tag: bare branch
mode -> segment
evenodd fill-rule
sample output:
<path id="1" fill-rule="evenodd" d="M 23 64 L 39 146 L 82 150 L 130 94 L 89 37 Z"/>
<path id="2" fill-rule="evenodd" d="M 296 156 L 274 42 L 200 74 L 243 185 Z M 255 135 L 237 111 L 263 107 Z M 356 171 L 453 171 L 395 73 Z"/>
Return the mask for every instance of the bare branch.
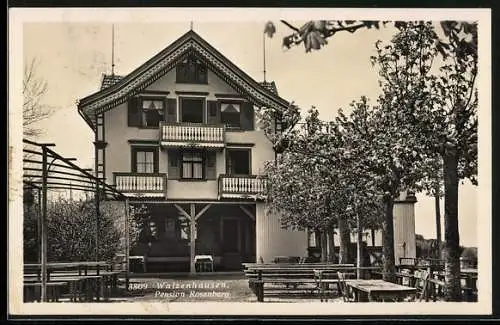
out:
<path id="1" fill-rule="evenodd" d="M 46 119 L 53 113 L 52 108 L 42 103 L 42 98 L 47 93 L 48 87 L 46 80 L 36 77 L 37 60 L 34 57 L 29 64 L 25 64 L 23 86 L 23 133 L 25 136 L 34 137 L 38 136 L 42 131 L 40 128 L 36 127 L 36 123 Z"/>
<path id="2" fill-rule="evenodd" d="M 284 20 L 280 20 L 281 24 L 282 23 L 291 29 L 297 32 L 299 32 L 299 29 L 296 27 L 292 25 L 286 21 Z"/>

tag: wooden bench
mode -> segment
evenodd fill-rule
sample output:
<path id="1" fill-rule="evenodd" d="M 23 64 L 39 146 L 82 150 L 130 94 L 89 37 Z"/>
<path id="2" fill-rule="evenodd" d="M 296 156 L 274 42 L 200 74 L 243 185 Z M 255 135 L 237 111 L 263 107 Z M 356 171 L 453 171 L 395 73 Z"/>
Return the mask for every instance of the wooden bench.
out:
<path id="1" fill-rule="evenodd" d="M 41 290 L 42 282 L 23 282 L 23 302 L 31 302 L 36 301 L 41 302 Z M 46 287 L 47 287 L 47 301 L 57 302 L 60 300 L 61 294 L 61 289 L 69 284 L 68 282 L 62 281 L 55 282 L 48 282 Z"/>
<path id="2" fill-rule="evenodd" d="M 308 284 L 314 284 L 313 288 L 304 288 L 300 290 L 311 290 L 311 294 L 316 291 L 323 293 L 330 289 L 329 285 L 338 283 L 337 271 L 341 270 L 349 275 L 354 276 L 356 268 L 351 264 L 347 264 L 341 265 L 318 263 L 308 265 L 300 264 L 296 267 L 292 264 L 276 265 L 278 264 L 260 264 L 246 263 L 245 275 L 249 280 L 249 287 L 256 295 L 259 302 L 263 301 L 266 284 L 283 284 L 288 289 L 292 288 L 297 289 L 299 285 Z"/>
<path id="3" fill-rule="evenodd" d="M 426 281 L 426 293 L 424 297 L 425 301 L 429 301 L 431 299 L 435 302 L 438 297 L 442 297 L 444 294 L 445 283 L 444 280 L 444 272 L 434 272 L 429 274 L 428 278 Z M 474 280 L 478 278 L 473 276 L 472 277 L 467 275 L 462 274 L 461 278 L 465 280 L 465 285 L 461 285 L 462 296 L 465 301 L 476 301 L 477 297 L 477 288 Z M 405 278 L 408 279 L 408 286 L 416 286 L 419 276 L 416 276 L 414 272 L 409 273 L 401 272 L 396 272 L 395 275 L 397 278 L 399 283 L 401 284 Z M 417 273 L 423 271 L 416 270 Z"/>
<path id="4" fill-rule="evenodd" d="M 101 271 L 113 271 L 113 263 L 105 261 L 93 261 L 89 262 L 65 262 L 47 263 L 47 276 L 49 279 L 52 272 L 69 272 L 71 271 L 78 272 L 79 275 L 86 275 L 90 272 L 94 271 L 98 276 Z M 36 274 L 41 280 L 41 274 L 42 264 L 24 264 L 24 274 Z"/>
<path id="5" fill-rule="evenodd" d="M 73 276 L 77 277 L 88 276 L 92 276 L 97 275 L 102 277 L 103 284 L 105 292 L 104 298 L 107 298 L 117 292 L 118 286 L 118 278 L 124 271 L 100 271 L 99 273 L 95 272 L 87 272 L 87 275 L 82 275 L 77 273 L 63 272 L 53 272 L 50 277 L 56 279 L 60 277 Z"/>
<path id="6" fill-rule="evenodd" d="M 70 300 L 74 302 L 79 301 L 90 301 L 94 300 L 99 301 L 102 299 L 108 300 L 109 296 L 109 292 L 104 275 L 82 275 L 67 273 L 54 273 L 47 283 L 49 285 L 58 282 L 64 282 L 68 284 L 68 292 Z M 36 275 L 24 275 L 24 283 L 40 283 Z"/>

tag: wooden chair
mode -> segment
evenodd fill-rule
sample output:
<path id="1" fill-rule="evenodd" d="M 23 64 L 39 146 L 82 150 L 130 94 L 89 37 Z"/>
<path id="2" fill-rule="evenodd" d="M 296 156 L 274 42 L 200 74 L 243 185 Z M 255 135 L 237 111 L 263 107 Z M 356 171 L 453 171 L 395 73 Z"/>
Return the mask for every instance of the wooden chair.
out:
<path id="1" fill-rule="evenodd" d="M 416 270 L 414 274 L 415 280 L 415 287 L 417 290 L 414 299 L 416 301 L 422 301 L 424 298 L 427 302 L 428 300 L 428 290 L 429 284 L 428 286 L 429 272 L 426 270 Z"/>
<path id="2" fill-rule="evenodd" d="M 338 278 L 338 289 L 340 294 L 342 295 L 344 302 L 353 302 L 355 301 L 354 297 L 349 290 L 347 286 L 345 281 L 345 277 L 344 273 L 340 272 L 337 272 Z"/>

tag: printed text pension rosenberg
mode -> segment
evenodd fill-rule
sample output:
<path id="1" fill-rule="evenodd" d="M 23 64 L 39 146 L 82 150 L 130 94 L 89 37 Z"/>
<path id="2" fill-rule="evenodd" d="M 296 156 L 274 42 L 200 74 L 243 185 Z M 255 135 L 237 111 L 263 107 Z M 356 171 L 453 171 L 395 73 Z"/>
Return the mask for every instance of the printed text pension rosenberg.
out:
<path id="1" fill-rule="evenodd" d="M 156 290 L 154 296 L 156 298 L 180 298 L 188 297 L 195 298 L 226 298 L 230 297 L 230 292 L 218 292 L 213 290 L 211 291 L 204 291 L 190 290 L 189 292 L 181 291 L 173 290 L 175 291 L 166 291 Z"/>
<path id="2" fill-rule="evenodd" d="M 227 284 L 222 281 L 192 281 L 188 282 L 166 281 L 160 281 L 156 282 L 145 282 L 129 283 L 129 290 L 136 290 L 159 289 L 166 289 L 168 290 L 173 289 L 179 290 L 187 289 L 185 290 L 194 289 L 200 290 L 206 289 L 210 290 L 217 289 L 223 289 L 227 288 Z"/>

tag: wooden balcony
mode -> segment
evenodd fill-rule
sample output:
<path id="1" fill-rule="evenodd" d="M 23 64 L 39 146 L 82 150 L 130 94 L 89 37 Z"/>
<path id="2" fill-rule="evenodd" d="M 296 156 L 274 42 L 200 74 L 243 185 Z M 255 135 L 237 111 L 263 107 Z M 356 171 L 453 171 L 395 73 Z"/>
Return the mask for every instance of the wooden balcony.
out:
<path id="1" fill-rule="evenodd" d="M 175 123 L 161 123 L 160 128 L 160 144 L 165 147 L 202 147 L 223 148 L 225 144 L 225 126 L 222 124 Z"/>
<path id="2" fill-rule="evenodd" d="M 155 197 L 164 198 L 166 197 L 167 181 L 167 176 L 163 173 L 141 173 L 119 172 L 114 172 L 114 183 L 117 190 L 130 197 Z"/>
<path id="3" fill-rule="evenodd" d="M 243 176 L 227 175 L 219 175 L 219 198 L 235 198 L 246 199 L 263 200 L 265 197 L 266 178 L 258 178 L 254 175 Z"/>

